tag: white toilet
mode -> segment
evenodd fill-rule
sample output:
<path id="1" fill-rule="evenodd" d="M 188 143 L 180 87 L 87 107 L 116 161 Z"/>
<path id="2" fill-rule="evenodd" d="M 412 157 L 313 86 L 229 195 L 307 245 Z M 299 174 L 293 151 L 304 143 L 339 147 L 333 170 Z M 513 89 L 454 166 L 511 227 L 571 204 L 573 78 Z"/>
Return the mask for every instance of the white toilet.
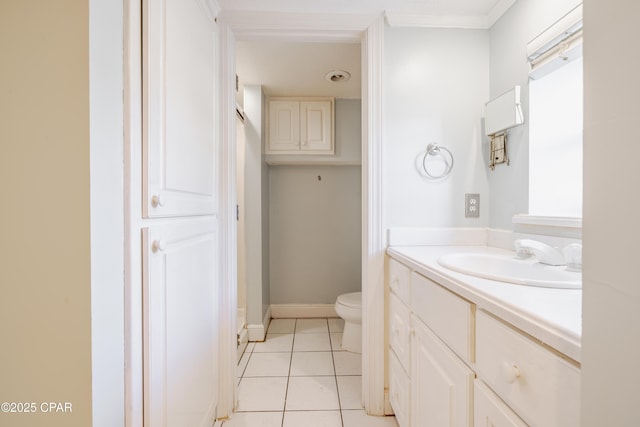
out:
<path id="1" fill-rule="evenodd" d="M 341 347 L 345 350 L 357 353 L 361 353 L 362 341 L 362 292 L 354 292 L 339 295 L 335 304 L 335 311 L 345 322 Z"/>

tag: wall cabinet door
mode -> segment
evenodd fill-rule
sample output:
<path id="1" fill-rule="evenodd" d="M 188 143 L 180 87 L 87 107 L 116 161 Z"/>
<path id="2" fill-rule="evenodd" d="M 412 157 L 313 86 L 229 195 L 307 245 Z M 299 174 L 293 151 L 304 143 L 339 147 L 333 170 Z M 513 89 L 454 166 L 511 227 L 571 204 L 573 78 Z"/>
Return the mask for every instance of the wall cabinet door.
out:
<path id="1" fill-rule="evenodd" d="M 415 335 L 412 342 L 411 379 L 411 402 L 410 406 L 412 411 L 411 423 L 412 427 L 422 427 L 426 426 L 469 427 L 473 425 L 472 413 L 473 385 L 475 374 L 448 348 L 440 341 L 428 327 L 414 317 L 412 321 Z"/>
<path id="2" fill-rule="evenodd" d="M 283 152 L 292 151 L 297 152 L 300 148 L 300 117 L 299 102 L 295 101 L 278 101 L 269 101 L 269 143 L 267 152 Z"/>
<path id="3" fill-rule="evenodd" d="M 333 143 L 332 104 L 328 101 L 317 101 L 313 102 L 300 102 L 300 111 L 301 121 L 300 125 L 301 139 L 301 151 L 308 152 L 321 152 L 324 154 L 334 154 Z"/>
<path id="4" fill-rule="evenodd" d="M 143 229 L 144 361 L 144 427 L 180 427 L 187 426 L 202 427 L 212 425 L 216 414 L 218 373 L 217 352 L 217 318 L 218 290 L 216 260 L 218 252 L 215 225 L 212 219 L 199 219 Z"/>
<path id="5" fill-rule="evenodd" d="M 216 79 L 215 18 L 202 0 L 144 0 L 143 45 L 143 217 L 159 217 L 213 214 L 216 210 L 216 134 L 215 83 Z"/>

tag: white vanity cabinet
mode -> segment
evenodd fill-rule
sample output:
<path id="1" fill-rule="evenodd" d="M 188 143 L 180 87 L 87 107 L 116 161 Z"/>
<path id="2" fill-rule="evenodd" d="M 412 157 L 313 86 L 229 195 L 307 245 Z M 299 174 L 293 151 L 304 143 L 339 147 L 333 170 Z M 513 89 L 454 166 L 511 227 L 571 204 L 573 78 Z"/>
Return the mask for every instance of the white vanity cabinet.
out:
<path id="1" fill-rule="evenodd" d="M 487 296 L 465 291 L 458 285 L 439 284 L 426 277 L 424 271 L 416 271 L 395 259 L 390 259 L 388 279 L 390 288 L 389 307 L 389 399 L 400 427 L 449 426 L 464 427 L 522 427 L 533 426 L 556 427 L 580 426 L 580 364 L 514 326 L 518 321 L 507 322 L 488 307 L 495 306 L 498 300 L 489 301 Z"/>
<path id="2" fill-rule="evenodd" d="M 389 307 L 389 399 L 400 427 L 448 426 L 465 427 L 472 425 L 472 402 L 474 373 L 450 347 L 456 347 L 469 361 L 473 356 L 473 324 L 472 320 L 473 306 L 450 292 L 420 275 L 413 273 L 406 267 L 394 260 L 389 261 L 389 284 L 390 288 Z"/>
<path id="3" fill-rule="evenodd" d="M 499 427 L 527 427 L 527 425 L 481 380 L 476 379 L 474 386 L 474 426 L 480 427 L 484 426 Z"/>
<path id="4" fill-rule="evenodd" d="M 413 321 L 412 351 L 410 400 L 411 414 L 411 427 L 437 426 L 468 427 L 473 425 L 472 414 L 473 383 L 475 376 L 474 372 L 437 337 L 430 328 L 414 316 Z"/>
<path id="5" fill-rule="evenodd" d="M 267 155 L 282 154 L 334 154 L 333 120 L 334 112 L 334 98 L 295 99 L 291 98 L 270 98 L 268 112 L 268 138 L 265 151 Z"/>
<path id="6" fill-rule="evenodd" d="M 479 311 L 476 316 L 477 328 L 477 375 L 524 420 L 531 426 L 560 427 L 580 426 L 580 371 L 578 367 L 551 349 L 525 335 L 499 319 L 484 311 Z"/>
<path id="7" fill-rule="evenodd" d="M 473 318 L 475 306 L 421 275 L 414 272 L 411 276 L 411 308 L 412 312 L 411 373 L 411 427 L 436 426 L 469 427 L 473 425 L 473 382 L 476 374 L 466 365 L 473 360 L 474 325 Z"/>
<path id="8" fill-rule="evenodd" d="M 389 306 L 389 399 L 395 413 L 397 422 L 401 426 L 409 426 L 411 409 L 410 404 L 410 382 L 409 377 L 411 358 L 411 315 L 409 307 L 410 295 L 410 270 L 393 259 L 389 260 L 388 281 L 390 289 Z"/>

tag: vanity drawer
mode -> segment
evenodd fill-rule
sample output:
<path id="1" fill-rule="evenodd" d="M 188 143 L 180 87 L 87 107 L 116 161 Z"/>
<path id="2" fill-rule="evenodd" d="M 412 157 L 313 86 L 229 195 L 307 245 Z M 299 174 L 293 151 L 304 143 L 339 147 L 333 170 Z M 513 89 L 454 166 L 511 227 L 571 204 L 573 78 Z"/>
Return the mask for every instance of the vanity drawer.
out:
<path id="1" fill-rule="evenodd" d="M 474 340 L 475 336 L 474 325 L 474 319 L 475 305 L 465 300 L 432 281 L 414 272 L 411 277 L 411 309 L 417 316 L 421 320 L 428 326 L 455 352 L 461 357 L 469 362 L 473 362 L 475 358 L 474 351 Z"/>
<path id="2" fill-rule="evenodd" d="M 393 259 L 389 259 L 389 284 L 390 290 L 396 294 L 405 304 L 409 304 L 410 298 L 410 269 L 397 261 Z"/>
<path id="3" fill-rule="evenodd" d="M 389 319 L 389 341 L 391 349 L 394 351 L 405 371 L 409 373 L 410 363 L 410 352 L 411 348 L 410 344 L 411 320 L 411 316 L 409 308 L 404 304 L 400 300 L 395 294 L 390 294 Z"/>
<path id="4" fill-rule="evenodd" d="M 476 319 L 477 334 L 476 345 L 476 353 L 478 377 L 483 379 L 524 421 L 533 426 L 558 427 L 580 426 L 580 372 L 578 368 L 550 350 L 483 311 L 478 311 Z"/>
<path id="5" fill-rule="evenodd" d="M 410 381 L 409 377 L 400 364 L 399 360 L 393 352 L 390 352 L 389 363 L 389 401 L 394 411 L 397 423 L 401 427 L 408 427 L 410 420 Z"/>

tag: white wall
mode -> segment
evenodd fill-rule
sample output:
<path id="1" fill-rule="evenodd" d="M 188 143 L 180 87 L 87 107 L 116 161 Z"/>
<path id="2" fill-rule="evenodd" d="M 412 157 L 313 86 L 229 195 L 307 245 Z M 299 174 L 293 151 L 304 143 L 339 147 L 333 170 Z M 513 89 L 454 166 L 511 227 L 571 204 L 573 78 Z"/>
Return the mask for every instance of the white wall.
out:
<path id="1" fill-rule="evenodd" d="M 384 228 L 396 226 L 431 226 L 438 227 L 487 226 L 489 222 L 489 205 L 488 164 L 481 151 L 481 121 L 484 105 L 488 98 L 489 64 L 489 33 L 485 30 L 471 30 L 392 28 L 386 27 L 385 34 L 383 104 L 384 131 L 383 136 Z M 430 142 L 436 142 L 452 151 L 455 163 L 449 178 L 437 181 L 431 181 L 423 177 L 416 168 L 416 159 L 422 160 L 422 155 Z M 465 193 L 481 193 L 481 210 L 479 219 L 465 219 L 464 214 Z"/>
<path id="2" fill-rule="evenodd" d="M 245 142 L 244 189 L 245 193 L 243 210 L 245 214 L 245 239 L 247 298 L 247 322 L 254 325 L 261 324 L 269 301 L 268 260 L 268 166 L 265 162 L 262 148 L 263 144 L 264 110 L 264 95 L 261 86 L 246 86 L 244 97 L 245 127 Z"/>
<path id="3" fill-rule="evenodd" d="M 361 287 L 361 166 L 338 166 L 306 165 L 302 166 L 272 166 L 270 170 L 270 273 L 271 303 L 276 304 L 332 304 L 341 293 L 359 291 Z M 361 139 L 361 101 L 337 99 L 335 106 L 335 140 L 337 151 L 341 157 L 359 158 Z"/>
<path id="4" fill-rule="evenodd" d="M 275 304 L 332 304 L 341 293 L 359 291 L 361 287 L 361 257 L 360 253 L 361 233 L 361 183 L 359 166 L 272 166 L 271 171 L 271 243 L 270 252 L 271 274 L 271 301 Z"/>
<path id="5" fill-rule="evenodd" d="M 582 1 L 578 0 L 526 0 L 517 2 L 490 28 L 490 97 L 494 98 L 516 85 L 521 85 L 521 100 L 523 107 L 525 124 L 509 131 L 508 152 L 510 165 L 497 165 L 494 171 L 489 173 L 490 197 L 489 225 L 493 228 L 513 230 L 512 219 L 514 214 L 528 213 L 529 136 L 528 79 L 529 67 L 526 56 L 526 44 Z M 489 145 L 485 142 L 483 146 L 483 155 L 487 155 Z"/>
<path id="6" fill-rule="evenodd" d="M 640 360 L 640 291 L 637 263 L 639 234 L 637 224 L 637 213 L 640 209 L 638 197 L 627 197 L 634 184 L 640 183 L 640 168 L 636 165 L 640 155 L 640 131 L 637 124 L 640 113 L 640 82 L 637 77 L 640 61 L 638 42 L 640 38 L 640 3 L 634 0 L 618 0 L 612 1 L 586 0 L 584 4 L 584 80 L 585 88 L 584 145 L 584 231 L 582 375 L 582 426 L 640 426 L 639 393 L 640 373 L 636 366 Z M 615 152 L 604 151 L 602 147 L 615 148 Z"/>
<path id="7" fill-rule="evenodd" d="M 125 340 L 124 275 L 124 193 L 123 60 L 123 3 L 109 0 L 91 0 L 89 5 L 90 33 L 90 136 L 91 214 L 91 312 L 92 334 L 92 392 L 93 427 L 106 427 L 123 425 L 125 416 L 125 361 L 124 344 Z"/>
<path id="8" fill-rule="evenodd" d="M 236 196 L 238 205 L 237 240 L 237 304 L 244 314 L 244 320 L 246 323 L 246 308 L 247 304 L 246 297 L 247 290 L 246 273 L 246 250 L 245 241 L 246 237 L 245 230 L 245 203 L 244 199 L 245 195 L 245 165 L 246 147 L 244 127 L 243 121 L 238 116 L 236 119 Z"/>

